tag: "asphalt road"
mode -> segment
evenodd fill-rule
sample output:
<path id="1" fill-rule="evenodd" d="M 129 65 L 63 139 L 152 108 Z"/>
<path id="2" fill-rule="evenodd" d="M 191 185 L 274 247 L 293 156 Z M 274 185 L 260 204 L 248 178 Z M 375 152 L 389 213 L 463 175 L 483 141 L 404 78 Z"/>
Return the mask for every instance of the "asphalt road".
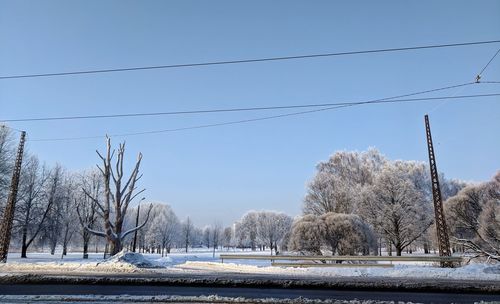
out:
<path id="1" fill-rule="evenodd" d="M 74 284 L 70 285 L 50 284 L 6 284 L 0 286 L 0 295 L 119 295 L 124 294 L 138 296 L 174 295 L 183 296 L 217 295 L 224 297 L 269 298 L 295 298 L 300 297 L 312 299 L 367 300 L 400 301 L 420 303 L 472 303 L 482 301 L 500 301 L 500 295 L 463 294 L 439 293 L 404 292 L 382 291 L 325 290 L 305 289 L 256 288 L 206 287 L 187 286 L 121 285 L 82 285 Z"/>

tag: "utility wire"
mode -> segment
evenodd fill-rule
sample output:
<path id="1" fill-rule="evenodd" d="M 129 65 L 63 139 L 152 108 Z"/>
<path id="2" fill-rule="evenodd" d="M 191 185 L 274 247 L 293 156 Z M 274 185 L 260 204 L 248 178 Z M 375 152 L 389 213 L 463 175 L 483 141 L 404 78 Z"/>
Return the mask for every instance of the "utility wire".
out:
<path id="1" fill-rule="evenodd" d="M 74 120 L 89 119 L 118 118 L 153 116 L 174 115 L 201 114 L 215 113 L 232 112 L 257 111 L 266 110 L 275 110 L 301 108 L 322 107 L 356 104 L 360 102 L 340 102 L 338 103 L 331 103 L 313 104 L 297 105 L 269 106 L 242 108 L 211 109 L 203 110 L 178 111 L 164 112 L 134 113 L 119 114 L 97 115 L 68 116 L 52 117 L 42 117 L 22 118 L 8 119 L 0 120 L 0 122 L 22 122 L 45 121 Z M 397 98 L 407 97 L 417 95 L 451 89 L 475 84 L 475 81 L 462 84 L 454 85 L 415 93 L 398 96 Z M 473 97 L 483 97 L 481 96 L 470 96 Z M 374 101 L 370 101 L 370 103 L 375 103 Z M 462 98 L 468 98 L 466 96 Z"/>
<path id="2" fill-rule="evenodd" d="M 62 76 L 103 73 L 120 72 L 143 70 L 149 70 L 175 68 L 196 67 L 219 65 L 250 63 L 276 61 L 290 60 L 305 59 L 327 57 L 365 54 L 389 52 L 406 51 L 428 49 L 467 46 L 500 43 L 500 40 L 488 40 L 490 41 L 467 42 L 447 44 L 440 44 L 419 46 L 392 48 L 340 52 L 333 53 L 311 54 L 303 55 L 274 57 L 247 59 L 235 60 L 217 61 L 197 63 L 147 66 L 120 68 L 106 69 L 86 70 L 63 72 L 33 74 L 0 76 L 0 80 L 25 78 L 46 77 Z"/>
<path id="3" fill-rule="evenodd" d="M 493 56 L 483 68 L 478 75 L 480 77 L 482 74 L 495 58 L 500 52 L 500 47 L 495 54 Z"/>
<path id="4" fill-rule="evenodd" d="M 457 96 L 421 98 L 405 99 L 391 99 L 394 98 L 398 98 L 398 96 L 375 100 L 358 102 L 357 103 L 343 104 L 333 106 L 325 108 L 283 114 L 254 118 L 219 123 L 198 125 L 178 128 L 146 131 L 140 132 L 114 134 L 108 135 L 111 137 L 120 137 L 164 133 L 198 129 L 222 126 L 246 123 L 258 121 L 268 120 L 286 117 L 302 115 L 312 113 L 331 110 L 348 107 L 370 104 L 391 103 L 431 100 L 451 99 L 455 99 L 477 97 L 487 97 L 500 96 L 500 93 L 486 94 L 476 96 L 472 95 L 463 97 Z M 56 138 L 29 139 L 31 141 L 60 141 L 77 140 L 90 139 L 105 138 L 101 135 L 95 136 L 74 137 Z"/>

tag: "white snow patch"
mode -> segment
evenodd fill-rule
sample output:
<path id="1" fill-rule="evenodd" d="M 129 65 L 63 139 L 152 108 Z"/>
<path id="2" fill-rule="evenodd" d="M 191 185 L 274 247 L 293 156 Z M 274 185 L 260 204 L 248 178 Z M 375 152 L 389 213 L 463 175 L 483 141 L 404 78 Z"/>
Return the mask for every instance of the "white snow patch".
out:
<path id="1" fill-rule="evenodd" d="M 139 253 L 130 252 L 122 251 L 99 264 L 100 265 L 108 265 L 113 266 L 111 265 L 129 264 L 136 267 L 141 268 L 159 268 L 168 266 L 172 264 L 172 259 L 168 257 L 159 258 L 155 259 L 148 258 L 143 255 Z"/>
<path id="2" fill-rule="evenodd" d="M 214 258 L 212 250 L 196 250 L 188 253 L 177 251 L 168 254 L 168 257 L 163 257 L 159 254 L 122 252 L 115 256 L 105 260 L 102 258 L 102 254 L 91 253 L 89 259 L 82 259 L 82 254 L 77 252 L 70 253 L 62 259 L 58 256 L 45 253 L 30 253 L 27 259 L 21 259 L 17 253 L 10 253 L 7 264 L 0 264 L 0 276 L 15 272 L 48 273 L 64 273 L 71 272 L 90 273 L 94 272 L 119 273 L 153 272 L 167 275 L 171 273 L 186 274 L 211 274 L 226 273 L 241 274 L 242 279 L 247 274 L 260 274 L 279 277 L 284 276 L 297 275 L 307 277 L 393 277 L 450 279 L 467 280 L 490 280 L 500 282 L 500 264 L 490 264 L 478 263 L 456 268 L 441 268 L 433 264 L 394 263 L 394 267 L 389 268 L 367 267 L 296 268 L 292 267 L 276 267 L 266 260 L 233 260 L 229 263 L 221 263 L 218 255 L 225 252 L 217 252 Z M 231 253 L 244 254 L 249 252 L 236 251 Z M 256 254 L 270 254 L 264 251 Z"/>
<path id="3" fill-rule="evenodd" d="M 340 277 L 395 277 L 418 278 L 450 279 L 467 280 L 487 280 L 500 281 L 500 265 L 480 264 L 472 264 L 456 268 L 444 268 L 429 266 L 406 265 L 402 264 L 395 265 L 391 268 L 366 267 L 360 266 L 361 267 L 302 268 L 288 267 L 260 266 L 230 263 L 199 262 L 189 261 L 183 264 L 174 266 L 178 269 L 193 271 L 218 272 L 224 273 L 271 274 L 285 274 L 309 276 Z"/>

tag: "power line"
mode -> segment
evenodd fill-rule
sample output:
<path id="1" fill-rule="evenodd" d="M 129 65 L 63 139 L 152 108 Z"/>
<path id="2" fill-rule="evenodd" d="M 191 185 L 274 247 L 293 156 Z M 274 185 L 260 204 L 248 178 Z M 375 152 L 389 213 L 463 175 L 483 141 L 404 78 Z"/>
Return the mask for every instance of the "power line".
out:
<path id="1" fill-rule="evenodd" d="M 302 115 L 312 113 L 331 110 L 348 107 L 370 104 L 392 103 L 407 102 L 425 101 L 449 99 L 456 99 L 478 97 L 489 97 L 500 96 L 500 93 L 496 93 L 492 94 L 473 95 L 461 96 L 455 96 L 433 97 L 423 98 L 401 99 L 396 99 L 388 100 L 389 98 L 345 104 L 338 104 L 334 106 L 324 108 L 305 111 L 295 112 L 269 116 L 247 119 L 226 122 L 185 127 L 169 129 L 155 130 L 139 132 L 115 134 L 109 135 L 111 137 L 116 137 L 133 136 L 151 134 L 165 133 L 198 129 L 222 126 L 246 123 L 258 121 L 268 120 L 286 117 Z M 76 140 L 91 139 L 104 138 L 103 134 L 95 136 L 74 137 L 56 138 L 32 139 L 29 141 L 61 141 Z"/>
<path id="2" fill-rule="evenodd" d="M 495 54 L 493 56 L 483 68 L 479 74 L 477 75 L 479 76 L 483 75 L 482 74 L 495 58 L 500 52 L 500 47 Z"/>
<path id="3" fill-rule="evenodd" d="M 180 115 L 217 113 L 232 112 L 258 111 L 267 110 L 276 110 L 300 108 L 322 107 L 342 105 L 358 104 L 360 102 L 338 102 L 336 103 L 329 103 L 313 104 L 297 105 L 269 106 L 242 108 L 211 109 L 201 110 L 180 111 L 160 112 L 138 113 L 115 114 L 99 115 L 64 116 L 56 117 L 40 117 L 8 119 L 0 120 L 0 122 L 15 122 L 50 121 L 70 120 L 93 119 L 116 118 L 141 117 L 148 116 Z M 449 86 L 399 96 L 396 98 L 400 98 L 446 90 L 476 84 L 473 82 L 469 82 L 467 83 Z M 478 98 L 482 96 L 474 96 Z"/>
<path id="4" fill-rule="evenodd" d="M 120 72 L 144 70 L 149 70 L 175 68 L 196 67 L 220 65 L 237 64 L 275 61 L 292 60 L 305 59 L 337 56 L 365 54 L 391 52 L 406 51 L 428 49 L 467 46 L 499 43 L 500 40 L 487 40 L 489 41 L 468 42 L 445 44 L 441 44 L 418 46 L 394 48 L 377 49 L 328 53 L 302 55 L 260 58 L 249 59 L 231 60 L 180 64 L 147 66 L 120 68 L 106 69 L 86 70 L 63 72 L 33 74 L 0 76 L 0 80 L 25 78 L 46 77 L 62 76 L 103 73 Z"/>

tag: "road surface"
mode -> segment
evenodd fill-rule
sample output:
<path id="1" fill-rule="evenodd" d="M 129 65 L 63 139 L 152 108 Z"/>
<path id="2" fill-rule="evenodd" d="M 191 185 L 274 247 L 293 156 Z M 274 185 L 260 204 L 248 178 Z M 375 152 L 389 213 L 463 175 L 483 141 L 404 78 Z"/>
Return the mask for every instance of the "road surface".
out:
<path id="1" fill-rule="evenodd" d="M 154 296 L 163 295 L 194 296 L 218 295 L 224 297 L 269 298 L 296 298 L 300 297 L 312 299 L 365 300 L 398 301 L 421 303 L 472 303 L 482 301 L 500 301 L 500 295 L 484 294 L 430 293 L 414 292 L 336 290 L 268 288 L 214 287 L 181 286 L 135 285 L 82 285 L 74 284 L 70 285 L 50 284 L 5 284 L 0 286 L 0 295 L 116 295 Z"/>

